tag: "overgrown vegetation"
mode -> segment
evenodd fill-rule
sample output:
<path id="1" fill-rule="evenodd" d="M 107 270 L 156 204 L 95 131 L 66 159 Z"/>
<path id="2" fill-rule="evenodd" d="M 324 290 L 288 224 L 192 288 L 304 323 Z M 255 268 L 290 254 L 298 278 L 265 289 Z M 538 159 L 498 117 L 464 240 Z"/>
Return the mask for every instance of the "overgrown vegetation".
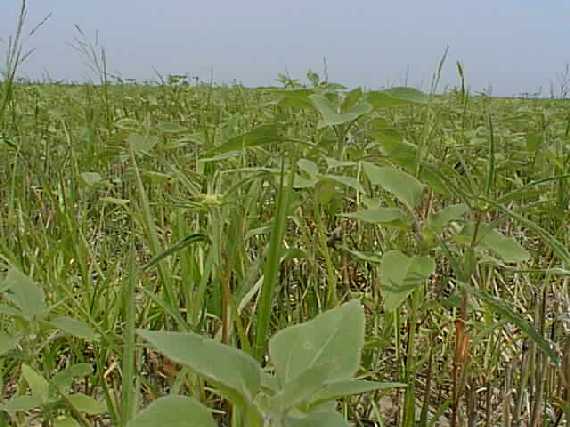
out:
<path id="1" fill-rule="evenodd" d="M 274 426 L 384 426 L 567 425 L 570 421 L 570 253 L 568 249 L 570 106 L 565 100 L 496 99 L 470 96 L 463 81 L 463 69 L 459 64 L 460 88 L 445 95 L 428 95 L 406 87 L 380 91 L 347 90 L 310 71 L 308 87 L 285 75 L 278 77 L 286 88 L 248 89 L 241 86 L 189 85 L 171 81 L 157 86 L 109 83 L 105 55 L 82 34 L 77 46 L 89 57 L 102 60 L 104 75 L 99 85 L 15 84 L 15 69 L 5 72 L 0 94 L 0 356 L 3 425 L 71 425 Z"/>

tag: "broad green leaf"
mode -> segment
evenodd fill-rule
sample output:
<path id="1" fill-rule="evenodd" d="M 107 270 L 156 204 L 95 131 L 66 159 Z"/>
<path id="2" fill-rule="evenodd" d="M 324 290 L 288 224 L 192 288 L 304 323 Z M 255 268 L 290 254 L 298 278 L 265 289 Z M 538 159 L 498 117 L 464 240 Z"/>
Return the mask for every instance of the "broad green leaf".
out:
<path id="1" fill-rule="evenodd" d="M 405 87 L 396 87 L 390 89 L 384 90 L 384 93 L 388 95 L 393 98 L 411 103 L 424 104 L 429 101 L 429 97 L 424 93 L 419 90 L 413 88 Z"/>
<path id="2" fill-rule="evenodd" d="M 127 139 L 127 143 L 133 150 L 135 154 L 149 154 L 152 150 L 159 142 L 158 138 L 151 136 L 145 136 L 138 134 L 131 134 Z"/>
<path id="3" fill-rule="evenodd" d="M 337 399 L 346 396 L 364 393 L 377 390 L 383 390 L 395 388 L 402 388 L 408 385 L 401 383 L 380 382 L 355 379 L 349 379 L 351 380 L 340 381 L 326 384 L 325 387 L 314 396 L 313 403 Z"/>
<path id="4" fill-rule="evenodd" d="M 342 111 L 349 111 L 362 102 L 363 98 L 363 92 L 361 88 L 357 88 L 345 93 L 341 108 Z"/>
<path id="5" fill-rule="evenodd" d="M 299 375 L 292 380 L 283 385 L 282 389 L 274 396 L 269 400 L 272 411 L 278 413 L 284 413 L 290 409 L 302 403 L 313 400 L 314 395 L 321 389 L 330 375 L 330 370 L 335 368 L 329 364 L 320 364 L 304 371 L 302 375 Z"/>
<path id="6" fill-rule="evenodd" d="M 398 199 L 412 210 L 419 205 L 422 200 L 424 185 L 414 177 L 400 170 L 390 167 L 380 167 L 364 161 L 363 167 L 366 174 L 373 185 L 378 185 L 387 191 L 395 195 Z"/>
<path id="7" fill-rule="evenodd" d="M 517 241 L 512 238 L 506 237 L 494 229 L 490 229 L 482 232 L 481 245 L 495 253 L 505 261 L 514 263 L 526 261 L 530 258 L 529 252 L 522 247 Z"/>
<path id="8" fill-rule="evenodd" d="M 367 94 L 367 100 L 376 108 L 386 108 L 417 104 L 427 104 L 430 98 L 425 94 L 417 89 L 405 87 L 397 87 L 395 88 L 379 91 L 372 91 Z"/>
<path id="9" fill-rule="evenodd" d="M 364 189 L 357 179 L 353 177 L 336 175 L 322 175 L 322 178 L 325 179 L 331 180 L 335 182 L 352 188 L 364 194 L 365 190 Z"/>
<path id="10" fill-rule="evenodd" d="M 267 372 L 263 371 L 262 370 L 261 379 L 261 387 L 266 390 L 270 390 L 271 394 L 271 395 L 279 391 L 280 387 L 278 379 L 273 375 Z"/>
<path id="11" fill-rule="evenodd" d="M 342 194 L 337 188 L 337 182 L 333 180 L 325 178 L 321 178 L 317 183 L 315 187 L 314 195 L 319 202 L 324 205 L 331 203 L 336 200 L 337 201 L 342 198 Z"/>
<path id="12" fill-rule="evenodd" d="M 0 356 L 5 354 L 10 351 L 16 348 L 18 344 L 18 339 L 9 335 L 8 334 L 4 332 L 0 332 Z"/>
<path id="13" fill-rule="evenodd" d="M 85 413 L 89 415 L 97 415 L 102 414 L 106 412 L 106 404 L 95 399 L 94 398 L 81 393 L 75 393 L 66 397 L 68 400 L 75 409 L 80 412 Z"/>
<path id="14" fill-rule="evenodd" d="M 537 344 L 540 349 L 546 354 L 555 365 L 560 365 L 560 358 L 551 345 L 528 321 L 523 318 L 511 307 L 507 301 L 495 297 L 484 291 L 466 284 L 462 282 L 461 286 L 465 288 L 469 293 L 479 298 L 485 304 L 491 308 L 496 314 L 517 326 L 522 331 Z"/>
<path id="15" fill-rule="evenodd" d="M 449 178 L 446 174 L 441 172 L 440 168 L 432 164 L 423 162 L 421 166 L 420 171 L 420 177 L 423 182 L 427 183 L 434 192 L 444 195 L 450 195 L 451 191 L 448 183 Z"/>
<path id="16" fill-rule="evenodd" d="M 379 145 L 384 155 L 392 162 L 404 168 L 409 171 L 415 170 L 417 162 L 417 147 L 414 145 L 407 142 L 403 141 L 401 136 L 392 128 L 387 124 L 383 128 L 380 123 L 376 123 L 376 128 L 371 132 L 375 138 L 375 142 Z"/>
<path id="17" fill-rule="evenodd" d="M 71 386 L 75 379 L 85 377 L 92 374 L 93 370 L 91 363 L 79 363 L 70 366 L 62 371 L 54 375 L 51 381 L 52 383 L 61 389 L 66 389 Z"/>
<path id="18" fill-rule="evenodd" d="M 321 115 L 321 119 L 319 123 L 319 128 L 322 128 L 330 126 L 337 126 L 352 122 L 371 111 L 371 106 L 364 102 L 357 104 L 350 110 L 346 112 L 338 112 L 336 106 L 324 95 L 315 94 L 310 96 L 310 98 L 314 106 L 319 112 Z"/>
<path id="19" fill-rule="evenodd" d="M 390 162 L 401 167 L 409 173 L 415 173 L 417 168 L 420 172 L 419 176 L 423 182 L 430 185 L 433 190 L 440 194 L 449 194 L 449 189 L 445 182 L 442 178 L 439 169 L 424 160 L 419 168 L 418 168 L 417 147 L 409 142 L 404 141 L 395 128 L 392 127 L 382 119 L 378 119 L 372 124 L 373 128 L 371 132 L 374 137 L 376 142 Z"/>
<path id="20" fill-rule="evenodd" d="M 503 235 L 488 224 L 482 223 L 479 227 L 476 241 L 481 248 L 488 250 L 499 256 L 503 261 L 515 263 L 525 261 L 531 256 L 517 241 L 512 238 L 507 237 Z M 475 224 L 471 221 L 465 224 L 461 232 L 454 237 L 454 240 L 461 244 L 467 245 L 471 244 L 473 234 L 475 230 Z"/>
<path id="21" fill-rule="evenodd" d="M 300 169 L 305 172 L 311 177 L 316 176 L 319 172 L 318 165 L 314 162 L 307 159 L 300 159 L 297 163 Z"/>
<path id="22" fill-rule="evenodd" d="M 355 166 L 358 164 L 356 162 L 348 161 L 339 161 L 333 158 L 324 156 L 327 164 L 327 168 L 328 170 L 345 167 L 350 167 Z"/>
<path id="23" fill-rule="evenodd" d="M 405 282 L 412 260 L 400 251 L 389 251 L 384 254 L 381 266 L 381 283 L 384 299 L 384 308 L 388 311 L 398 308 L 401 304 L 413 290 L 416 286 L 404 286 Z"/>
<path id="24" fill-rule="evenodd" d="M 442 232 L 445 227 L 449 222 L 459 220 L 467 213 L 469 209 L 467 205 L 463 203 L 457 204 L 448 206 L 436 213 L 429 216 L 427 223 L 427 225 L 433 232 L 438 234 Z"/>
<path id="25" fill-rule="evenodd" d="M 309 97 L 315 92 L 309 89 L 285 89 L 283 90 L 274 91 L 274 93 L 278 95 L 280 99 L 276 102 L 282 107 L 289 107 L 305 109 L 315 109 Z"/>
<path id="26" fill-rule="evenodd" d="M 395 226 L 400 227 L 406 226 L 410 224 L 410 219 L 408 214 L 397 208 L 391 208 L 378 207 L 361 210 L 353 213 L 342 214 L 342 216 L 357 219 L 369 223 Z"/>
<path id="27" fill-rule="evenodd" d="M 0 406 L 0 410 L 10 413 L 13 413 L 23 411 L 28 411 L 40 407 L 43 403 L 40 397 L 32 395 L 33 396 L 29 396 L 16 396 L 6 402 Z"/>
<path id="28" fill-rule="evenodd" d="M 45 296 L 43 291 L 38 285 L 33 282 L 31 278 L 24 274 L 14 267 L 12 267 L 5 278 L 4 285 L 7 289 L 6 295 L 9 300 L 13 303 L 21 310 L 22 314 L 26 319 L 31 320 L 37 317 L 41 317 L 47 313 L 47 306 L 45 302 Z"/>
<path id="29" fill-rule="evenodd" d="M 296 174 L 295 175 L 294 177 L 293 188 L 299 189 L 302 188 L 311 188 L 318 184 L 318 178 L 314 177 L 306 178 L 300 175 Z"/>
<path id="30" fill-rule="evenodd" d="M 421 104 L 425 104 L 429 102 L 429 97 L 424 93 L 416 89 L 407 87 L 396 87 L 390 89 L 384 90 L 383 93 L 387 95 L 393 99 L 406 103 Z"/>
<path id="31" fill-rule="evenodd" d="M 419 256 L 409 257 L 404 254 L 400 251 L 394 250 L 385 253 L 381 267 L 382 292 L 384 299 L 384 306 L 387 311 L 392 311 L 398 308 L 406 299 L 410 293 L 428 279 L 435 269 L 435 263 L 432 258 Z"/>
<path id="32" fill-rule="evenodd" d="M 90 341 L 94 341 L 98 339 L 98 335 L 89 325 L 82 321 L 65 316 L 61 316 L 52 320 L 49 322 L 52 326 L 65 332 L 73 336 L 84 339 Z"/>
<path id="33" fill-rule="evenodd" d="M 343 110 L 344 114 L 349 114 L 354 115 L 355 119 L 367 114 L 371 112 L 373 107 L 362 99 L 361 99 L 356 103 L 350 106 L 350 108 L 344 109 Z"/>
<path id="34" fill-rule="evenodd" d="M 208 152 L 209 156 L 227 153 L 233 151 L 239 151 L 246 148 L 260 146 L 282 142 L 283 138 L 280 133 L 278 125 L 273 124 L 269 125 L 263 125 L 241 135 L 231 138 L 225 143 Z"/>
<path id="35" fill-rule="evenodd" d="M 84 183 L 89 186 L 94 186 L 102 182 L 103 180 L 102 176 L 99 173 L 95 172 L 84 172 L 79 175 Z"/>
<path id="36" fill-rule="evenodd" d="M 54 426 L 57 427 L 80 427 L 80 425 L 75 419 L 68 417 L 60 417 L 55 420 Z"/>
<path id="37" fill-rule="evenodd" d="M 328 381 L 342 380 L 351 378 L 358 369 L 361 351 L 364 344 L 364 314 L 359 302 L 355 300 L 341 306 L 318 315 L 316 318 L 305 323 L 287 328 L 278 332 L 271 338 L 269 346 L 270 359 L 275 367 L 276 373 L 283 386 L 312 368 L 322 365 L 330 366 Z"/>
<path id="38" fill-rule="evenodd" d="M 331 411 L 329 412 L 314 412 L 303 418 L 288 417 L 284 425 L 286 427 L 350 427 L 347 421 L 336 411 Z"/>
<path id="39" fill-rule="evenodd" d="M 24 364 L 22 366 L 22 375 L 29 386 L 31 390 L 33 396 L 38 398 L 43 403 L 47 403 L 49 399 L 49 384 L 47 380 L 40 374 L 28 365 Z"/>
<path id="40" fill-rule="evenodd" d="M 26 319 L 28 317 L 24 315 L 20 309 L 8 305 L 2 304 L 0 304 L 0 314 L 6 315 L 8 316 L 12 316 L 24 318 Z"/>
<path id="41" fill-rule="evenodd" d="M 197 401 L 188 397 L 172 395 L 158 399 L 153 402 L 133 419 L 127 423 L 127 427 L 217 427 L 208 409 Z"/>
<path id="42" fill-rule="evenodd" d="M 251 401 L 260 389 L 261 373 L 257 362 L 249 355 L 237 349 L 191 332 L 173 332 L 138 330 L 138 334 L 161 352 L 174 361 L 187 366 L 196 373 L 211 381 L 218 386 L 223 388 L 222 391 L 229 390 Z"/>

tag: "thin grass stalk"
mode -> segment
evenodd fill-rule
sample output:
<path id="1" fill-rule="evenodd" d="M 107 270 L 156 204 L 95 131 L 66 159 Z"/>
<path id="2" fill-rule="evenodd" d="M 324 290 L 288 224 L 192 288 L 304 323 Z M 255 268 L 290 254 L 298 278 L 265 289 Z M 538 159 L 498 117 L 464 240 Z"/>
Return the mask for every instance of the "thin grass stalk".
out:
<path id="1" fill-rule="evenodd" d="M 122 426 L 126 426 L 135 413 L 136 405 L 136 391 L 135 387 L 136 379 L 136 344 L 135 340 L 136 314 L 136 296 L 135 291 L 138 278 L 136 267 L 136 253 L 134 247 L 131 247 L 128 269 L 128 276 L 126 284 L 123 288 L 124 332 L 122 367 L 123 377 L 121 418 Z"/>
<path id="2" fill-rule="evenodd" d="M 130 159 L 134 169 L 139 198 L 142 208 L 142 217 L 143 225 L 147 235 L 153 256 L 156 256 L 163 252 L 159 239 L 147 194 L 144 186 L 132 144 L 129 144 Z M 164 292 L 166 305 L 170 308 L 170 312 L 179 327 L 183 330 L 187 330 L 188 328 L 186 323 L 176 308 L 174 291 L 171 276 L 164 264 L 167 260 L 163 260 L 157 264 L 159 273 Z"/>
<path id="3" fill-rule="evenodd" d="M 289 174 L 289 179 L 286 187 L 285 184 L 286 174 L 285 169 L 285 159 L 282 159 L 278 195 L 277 194 L 276 213 L 269 243 L 269 249 L 264 269 L 264 275 L 263 284 L 261 290 L 260 300 L 256 315 L 256 325 L 254 351 L 254 357 L 261 361 L 266 351 L 270 320 L 273 304 L 273 295 L 279 272 L 280 258 L 282 247 L 282 241 L 286 225 L 288 205 L 289 192 L 292 187 L 294 174 L 292 170 Z"/>

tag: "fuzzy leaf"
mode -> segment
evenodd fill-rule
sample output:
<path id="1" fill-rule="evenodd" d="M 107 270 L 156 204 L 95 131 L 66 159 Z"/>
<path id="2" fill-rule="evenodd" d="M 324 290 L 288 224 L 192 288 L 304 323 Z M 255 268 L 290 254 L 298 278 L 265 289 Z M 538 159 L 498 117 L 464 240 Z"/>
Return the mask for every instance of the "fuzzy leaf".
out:
<path id="1" fill-rule="evenodd" d="M 268 125 L 263 125 L 253 129 L 241 135 L 230 138 L 228 141 L 208 152 L 208 156 L 223 154 L 234 151 L 239 151 L 246 148 L 267 145 L 282 142 L 283 138 L 280 134 L 278 125 L 273 124 Z"/>
<path id="2" fill-rule="evenodd" d="M 51 381 L 53 384 L 62 389 L 66 389 L 71 386 L 75 379 L 85 377 L 93 373 L 93 369 L 91 363 L 79 363 L 70 366 L 54 375 Z"/>
<path id="3" fill-rule="evenodd" d="M 16 396 L 2 404 L 0 407 L 1 410 L 9 413 L 13 413 L 23 411 L 28 411 L 40 407 L 43 403 L 41 399 L 37 396 Z"/>
<path id="4" fill-rule="evenodd" d="M 435 269 L 435 263 L 432 258 L 419 256 L 409 257 L 404 254 L 400 251 L 395 250 L 384 253 L 381 269 L 382 291 L 384 298 L 384 306 L 387 311 L 392 311 L 398 308 L 405 301 L 409 294 L 426 280 L 432 274 Z"/>
<path id="5" fill-rule="evenodd" d="M 106 412 L 106 407 L 105 403 L 99 401 L 91 397 L 81 393 L 77 393 L 67 396 L 67 398 L 69 401 L 77 411 L 85 413 L 89 415 L 98 415 Z"/>
<path id="6" fill-rule="evenodd" d="M 18 339 L 9 335 L 4 332 L 0 332 L 0 356 L 5 354 L 10 351 L 16 348 L 18 344 Z"/>
<path id="7" fill-rule="evenodd" d="M 505 236 L 494 229 L 490 229 L 482 232 L 483 234 L 480 244 L 493 252 L 494 252 L 506 262 L 513 263 L 522 262 L 528 260 L 530 256 L 529 252 L 522 247 L 516 240 Z"/>
<path id="8" fill-rule="evenodd" d="M 260 389 L 261 371 L 256 360 L 244 352 L 216 341 L 191 332 L 174 332 L 138 330 L 138 334 L 166 356 L 176 362 L 187 366 L 195 372 L 209 380 L 226 391 L 235 393 L 251 402 Z"/>
<path id="9" fill-rule="evenodd" d="M 352 301 L 341 306 L 318 315 L 315 319 L 277 332 L 270 341 L 269 348 L 270 357 L 275 367 L 276 373 L 282 385 L 286 384 L 304 374 L 310 369 L 322 365 L 329 365 L 327 381 L 350 379 L 358 369 L 361 351 L 364 344 L 364 315 L 363 310 L 358 301 Z"/>
<path id="10" fill-rule="evenodd" d="M 365 161 L 363 164 L 365 172 L 373 185 L 378 185 L 387 191 L 393 194 L 411 210 L 418 206 L 422 199 L 424 189 L 424 185 L 414 177 L 403 171 L 390 167 L 379 167 Z"/>
<path id="11" fill-rule="evenodd" d="M 310 99 L 315 107 L 321 115 L 321 119 L 319 123 L 319 128 L 324 128 L 324 127 L 341 125 L 352 122 L 364 115 L 370 112 L 372 108 L 371 105 L 365 102 L 361 102 L 353 106 L 349 111 L 343 112 L 338 112 L 336 107 L 326 96 L 315 94 L 310 96 Z"/>
<path id="12" fill-rule="evenodd" d="M 469 209 L 466 204 L 460 203 L 462 204 L 457 204 L 448 206 L 436 213 L 431 215 L 428 219 L 427 225 L 433 232 L 438 234 L 441 233 L 447 224 L 452 221 L 459 220 L 467 213 Z"/>
<path id="13" fill-rule="evenodd" d="M 377 207 L 375 208 L 364 209 L 353 213 L 342 214 L 342 216 L 357 219 L 369 223 L 395 226 L 400 227 L 405 226 L 410 224 L 410 219 L 408 215 L 398 208 L 391 208 Z"/>
<path id="14" fill-rule="evenodd" d="M 145 409 L 138 414 L 134 419 L 127 423 L 127 427 L 155 427 L 159 426 L 164 427 L 217 427 L 208 409 L 197 401 L 188 397 L 172 395 L 158 399 L 153 402 Z"/>
<path id="15" fill-rule="evenodd" d="M 31 390 L 33 396 L 39 399 L 43 403 L 47 403 L 49 399 L 49 384 L 47 380 L 40 374 L 28 365 L 24 364 L 22 366 L 22 375 L 29 386 Z"/>
<path id="16" fill-rule="evenodd" d="M 4 286 L 7 291 L 6 295 L 9 300 L 20 309 L 22 314 L 27 320 L 31 320 L 44 316 L 47 312 L 47 306 L 45 302 L 45 295 L 42 289 L 29 277 L 13 267 L 9 271 L 4 281 Z"/>
<path id="17" fill-rule="evenodd" d="M 95 341 L 98 339 L 98 335 L 89 325 L 84 322 L 66 316 L 62 316 L 54 319 L 49 322 L 52 326 L 65 332 L 73 336 L 84 339 L 88 341 Z"/>

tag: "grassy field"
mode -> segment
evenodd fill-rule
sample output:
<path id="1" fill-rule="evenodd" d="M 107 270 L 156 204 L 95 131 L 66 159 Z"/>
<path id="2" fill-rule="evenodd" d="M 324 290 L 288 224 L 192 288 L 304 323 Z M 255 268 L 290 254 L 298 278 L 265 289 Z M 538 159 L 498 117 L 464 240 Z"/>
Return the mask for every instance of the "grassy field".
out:
<path id="1" fill-rule="evenodd" d="M 0 355 L 3 425 L 81 426 L 347 426 L 559 426 L 570 425 L 570 285 L 569 219 L 570 103 L 552 100 L 495 99 L 458 90 L 432 97 L 407 87 L 381 91 L 345 90 L 312 76 L 312 84 L 281 89 L 249 89 L 239 86 L 162 84 L 42 85 L 3 83 L 0 99 Z"/>

